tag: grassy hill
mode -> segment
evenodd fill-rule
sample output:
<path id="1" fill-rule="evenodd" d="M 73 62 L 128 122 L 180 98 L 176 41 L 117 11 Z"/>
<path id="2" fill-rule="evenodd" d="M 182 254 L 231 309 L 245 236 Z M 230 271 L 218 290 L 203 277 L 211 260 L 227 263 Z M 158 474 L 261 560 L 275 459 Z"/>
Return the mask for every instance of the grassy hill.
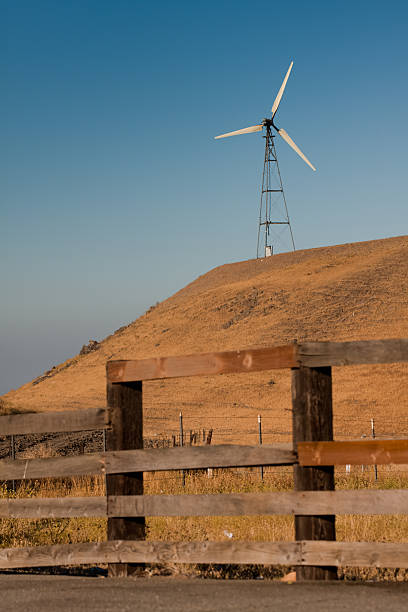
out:
<path id="1" fill-rule="evenodd" d="M 105 405 L 105 364 L 108 359 L 140 358 L 281 344 L 293 340 L 350 340 L 408 336 L 408 236 L 300 251 L 261 259 L 220 266 L 202 276 L 128 325 L 109 336 L 87 354 L 79 355 L 55 367 L 33 381 L 3 396 L 3 404 L 9 408 L 43 411 L 86 408 Z M 177 431 L 179 410 L 183 411 L 186 429 L 214 428 L 214 441 L 256 442 L 256 414 L 263 416 L 265 442 L 287 438 L 290 430 L 290 372 L 274 372 L 145 383 L 145 428 L 148 435 L 170 435 Z M 358 436 L 369 431 L 369 419 L 375 416 L 378 433 L 408 433 L 406 379 L 407 365 L 365 366 L 334 369 L 335 427 L 339 436 Z"/>

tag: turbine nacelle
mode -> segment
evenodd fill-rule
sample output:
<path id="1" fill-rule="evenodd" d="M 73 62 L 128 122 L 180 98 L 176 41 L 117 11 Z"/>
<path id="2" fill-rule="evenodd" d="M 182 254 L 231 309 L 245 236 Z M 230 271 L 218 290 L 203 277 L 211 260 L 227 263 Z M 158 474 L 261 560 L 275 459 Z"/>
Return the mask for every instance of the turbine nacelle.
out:
<path id="1" fill-rule="evenodd" d="M 310 167 L 315 171 L 316 169 L 290 137 L 284 129 L 279 129 L 274 123 L 274 118 L 279 107 L 286 85 L 288 79 L 293 66 L 293 61 L 292 61 L 277 95 L 271 110 L 272 115 L 271 118 L 264 118 L 261 124 L 219 135 L 214 138 L 219 139 L 229 137 L 231 136 L 257 132 L 262 131 L 263 127 L 269 128 L 273 127 L 282 138 L 305 162 Z"/>

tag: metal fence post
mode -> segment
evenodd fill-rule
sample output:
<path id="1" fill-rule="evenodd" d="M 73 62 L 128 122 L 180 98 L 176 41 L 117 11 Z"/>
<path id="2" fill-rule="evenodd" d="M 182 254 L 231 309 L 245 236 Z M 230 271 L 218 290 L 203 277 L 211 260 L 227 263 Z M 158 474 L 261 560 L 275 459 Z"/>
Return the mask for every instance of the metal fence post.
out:
<path id="1" fill-rule="evenodd" d="M 372 438 L 375 439 L 375 431 L 374 418 L 372 418 L 371 421 L 371 426 Z M 378 479 L 378 469 L 376 464 L 374 465 L 375 481 L 379 480 Z"/>
<path id="2" fill-rule="evenodd" d="M 15 460 L 15 439 L 13 433 L 11 436 L 11 459 L 14 460 Z M 16 490 L 16 482 L 13 478 L 12 483 L 12 489 L 14 493 Z"/>
<path id="3" fill-rule="evenodd" d="M 103 452 L 106 452 L 107 447 L 106 442 L 106 429 L 103 429 Z M 104 477 L 105 489 L 105 495 L 107 495 L 107 477 L 105 473 Z"/>
<path id="4" fill-rule="evenodd" d="M 262 426 L 261 415 L 258 415 L 258 428 L 259 444 L 262 445 Z M 263 481 L 264 475 L 264 466 L 260 466 L 260 472 L 261 478 Z"/>
<path id="5" fill-rule="evenodd" d="M 180 412 L 179 418 L 180 420 L 180 446 L 183 447 L 184 445 L 184 440 L 183 421 L 183 416 L 181 410 Z M 185 472 L 186 471 L 182 470 L 182 482 L 183 488 L 185 485 Z"/>

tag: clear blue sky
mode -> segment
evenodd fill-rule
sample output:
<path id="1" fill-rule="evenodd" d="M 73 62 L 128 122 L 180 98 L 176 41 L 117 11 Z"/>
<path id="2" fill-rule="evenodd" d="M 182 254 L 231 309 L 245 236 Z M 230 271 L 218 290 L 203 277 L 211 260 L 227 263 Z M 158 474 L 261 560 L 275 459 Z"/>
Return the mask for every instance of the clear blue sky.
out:
<path id="1" fill-rule="evenodd" d="M 283 141 L 276 142 L 297 248 L 305 248 L 407 234 L 407 27 L 407 2 L 350 1 L 334 2 L 208 1 L 68 0 L 2 0 L 1 4 L 1 96 L 0 361 L 0 394 L 18 386 L 78 352 L 90 338 L 100 339 L 216 265 L 255 257 L 263 141 L 259 133 L 214 142 L 214 135 L 258 123 L 268 113 L 291 59 L 295 62 L 277 118 L 318 169 L 314 174 Z"/>

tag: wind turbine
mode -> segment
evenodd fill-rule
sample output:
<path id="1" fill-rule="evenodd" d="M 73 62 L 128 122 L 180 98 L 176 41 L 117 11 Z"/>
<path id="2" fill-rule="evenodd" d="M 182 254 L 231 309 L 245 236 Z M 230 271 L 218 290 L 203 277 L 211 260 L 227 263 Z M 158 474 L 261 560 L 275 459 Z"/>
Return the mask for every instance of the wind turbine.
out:
<path id="1" fill-rule="evenodd" d="M 257 248 L 257 258 L 263 250 L 263 256 L 273 255 L 273 246 L 270 242 L 270 225 L 287 225 L 290 233 L 293 250 L 295 250 L 295 246 L 286 203 L 274 142 L 275 134 L 273 130 L 279 134 L 313 171 L 317 170 L 299 148 L 284 129 L 276 126 L 274 119 L 280 104 L 293 65 L 292 61 L 271 109 L 271 118 L 265 118 L 260 124 L 216 136 L 215 139 L 219 139 L 237 135 L 260 132 L 265 128 L 265 151 L 259 220 Z M 281 196 L 284 206 L 283 220 L 271 220 L 272 210 L 275 215 L 276 202 L 272 201 Z M 261 236 L 262 226 L 264 237 L 262 250 L 261 246 Z"/>

